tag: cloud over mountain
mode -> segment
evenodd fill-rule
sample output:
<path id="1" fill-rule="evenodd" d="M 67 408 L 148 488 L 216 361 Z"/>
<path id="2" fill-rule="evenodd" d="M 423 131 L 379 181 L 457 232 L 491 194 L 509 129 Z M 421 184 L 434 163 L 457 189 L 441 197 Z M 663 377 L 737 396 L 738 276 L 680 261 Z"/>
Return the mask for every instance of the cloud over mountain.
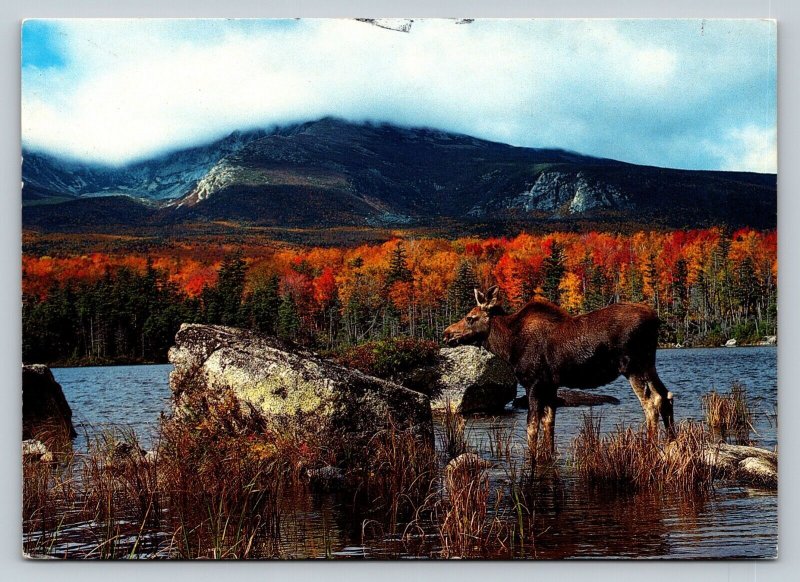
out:
<path id="1" fill-rule="evenodd" d="M 769 21 L 705 21 L 479 20 L 466 25 L 447 20 L 416 20 L 407 34 L 351 20 L 129 20 L 27 21 L 23 29 L 22 143 L 29 148 L 85 160 L 120 163 L 219 138 L 234 129 L 265 127 L 333 115 L 353 121 L 383 121 L 406 126 L 428 126 L 529 147 L 560 147 L 630 162 L 682 168 L 775 171 L 774 137 L 776 102 L 775 24 Z"/>

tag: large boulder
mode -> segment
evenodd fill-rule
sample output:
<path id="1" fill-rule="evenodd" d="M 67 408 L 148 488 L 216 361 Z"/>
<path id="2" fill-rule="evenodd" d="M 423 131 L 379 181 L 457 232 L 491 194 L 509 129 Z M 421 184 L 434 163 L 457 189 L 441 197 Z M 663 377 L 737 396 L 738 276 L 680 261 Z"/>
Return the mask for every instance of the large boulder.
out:
<path id="1" fill-rule="evenodd" d="M 22 440 L 29 439 L 74 438 L 77 434 L 72 423 L 72 411 L 64 395 L 62 388 L 55 379 L 51 371 L 47 366 L 39 364 L 23 365 L 22 372 L 22 403 L 23 429 Z"/>
<path id="2" fill-rule="evenodd" d="M 244 418 L 250 427 L 256 426 L 266 430 L 284 430 L 289 427 L 301 436 L 307 435 L 310 442 L 322 443 L 339 460 L 367 449 L 371 438 L 392 423 L 397 427 L 415 430 L 427 438 L 433 438 L 430 402 L 427 396 L 391 382 L 383 380 L 340 366 L 309 351 L 251 331 L 216 325 L 183 324 L 176 336 L 176 344 L 169 350 L 169 360 L 175 367 L 170 377 L 176 417 L 203 417 L 229 423 L 236 417 Z M 205 408 L 226 400 L 233 401 L 236 409 L 225 418 L 219 418 L 218 409 L 212 415 Z"/>
<path id="3" fill-rule="evenodd" d="M 513 401 L 517 390 L 517 381 L 512 368 L 508 363 L 481 347 L 469 346 L 459 346 L 454 348 L 444 348 L 440 350 L 437 366 L 438 377 L 432 392 L 432 406 L 435 410 L 447 408 L 448 403 L 460 413 L 496 413 L 502 411 L 509 402 Z"/>

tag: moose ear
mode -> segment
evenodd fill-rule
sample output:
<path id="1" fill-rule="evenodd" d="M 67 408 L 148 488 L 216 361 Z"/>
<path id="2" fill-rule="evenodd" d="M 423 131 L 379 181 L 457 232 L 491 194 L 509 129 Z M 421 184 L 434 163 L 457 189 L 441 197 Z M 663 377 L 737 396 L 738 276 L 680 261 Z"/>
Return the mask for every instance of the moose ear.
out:
<path id="1" fill-rule="evenodd" d="M 486 298 L 483 293 L 476 288 L 474 288 L 474 292 L 477 305 L 481 307 L 485 304 L 486 300 Z"/>
<path id="2" fill-rule="evenodd" d="M 497 285 L 494 285 L 487 290 L 486 295 L 486 307 L 490 308 L 494 307 L 497 303 L 499 298 L 499 289 Z"/>

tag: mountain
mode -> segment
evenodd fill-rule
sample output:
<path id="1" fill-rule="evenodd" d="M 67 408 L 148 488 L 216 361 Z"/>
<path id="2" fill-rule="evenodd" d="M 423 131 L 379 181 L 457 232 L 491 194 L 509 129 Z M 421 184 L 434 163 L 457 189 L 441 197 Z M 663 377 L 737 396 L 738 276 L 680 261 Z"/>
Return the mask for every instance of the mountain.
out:
<path id="1" fill-rule="evenodd" d="M 234 132 L 222 139 L 202 146 L 180 150 L 123 166 L 112 166 L 97 164 L 86 164 L 41 153 L 24 151 L 22 165 L 23 187 L 23 203 L 57 202 L 65 198 L 107 196 L 122 194 L 149 200 L 162 200 L 182 196 L 189 190 L 222 158 L 240 149 L 252 141 L 264 137 L 268 132 L 260 130 L 247 132 Z"/>
<path id="2" fill-rule="evenodd" d="M 115 170 L 118 174 L 84 171 L 37 157 L 22 168 L 30 205 L 23 210 L 24 225 L 51 230 L 59 227 L 51 215 L 69 216 L 67 229 L 76 230 L 95 201 L 84 198 L 99 192 L 127 194 L 159 203 L 141 204 L 140 211 L 111 213 L 122 225 L 169 225 L 219 222 L 290 228 L 320 228 L 340 226 L 429 227 L 456 233 L 479 226 L 486 232 L 507 230 L 510 226 L 544 228 L 618 228 L 632 224 L 659 227 L 683 228 L 719 225 L 772 228 L 776 226 L 776 175 L 669 169 L 637 165 L 555 149 L 523 148 L 430 129 L 408 129 L 385 124 L 358 124 L 327 118 L 316 121 L 223 141 Z M 133 199 L 119 197 L 109 205 L 131 206 Z M 37 203 L 33 197 L 57 202 L 52 205 Z"/>

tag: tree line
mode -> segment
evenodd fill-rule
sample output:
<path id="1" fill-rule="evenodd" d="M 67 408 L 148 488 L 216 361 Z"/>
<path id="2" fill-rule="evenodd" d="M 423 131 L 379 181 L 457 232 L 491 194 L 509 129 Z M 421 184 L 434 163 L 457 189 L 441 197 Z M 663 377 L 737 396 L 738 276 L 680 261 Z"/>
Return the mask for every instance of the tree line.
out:
<path id="1" fill-rule="evenodd" d="M 609 233 L 559 233 L 487 239 L 396 239 L 383 244 L 344 248 L 292 248 L 265 252 L 244 248 L 231 252 L 217 264 L 131 257 L 23 257 L 23 360 L 29 362 L 72 364 L 164 361 L 179 325 L 187 321 L 247 327 L 321 350 L 333 350 L 377 339 L 402 336 L 439 340 L 443 329 L 474 306 L 473 288 L 499 284 L 506 310 L 515 310 L 534 297 L 548 298 L 573 313 L 586 312 L 620 300 L 652 304 L 663 321 L 661 340 L 664 345 L 718 345 L 731 338 L 750 343 L 777 332 L 776 233 L 745 229 L 731 233 L 715 229 L 624 235 Z"/>

